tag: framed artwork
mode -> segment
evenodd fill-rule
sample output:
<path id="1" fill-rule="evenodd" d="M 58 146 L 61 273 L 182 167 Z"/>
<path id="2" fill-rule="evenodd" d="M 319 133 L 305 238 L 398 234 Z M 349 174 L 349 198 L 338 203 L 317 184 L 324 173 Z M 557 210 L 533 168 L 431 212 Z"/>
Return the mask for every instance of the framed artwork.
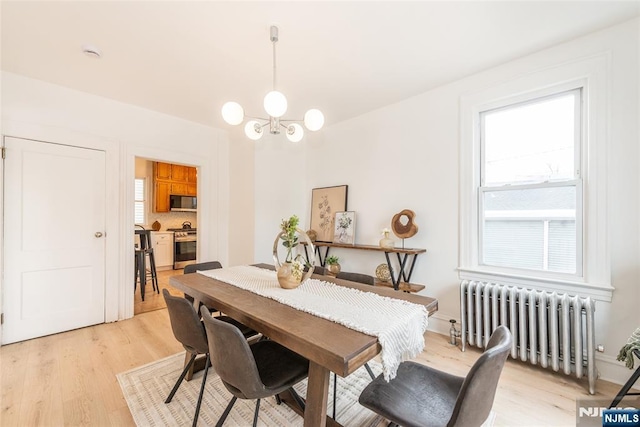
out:
<path id="1" fill-rule="evenodd" d="M 336 212 L 335 217 L 334 239 L 334 243 L 355 245 L 355 211 L 344 211 L 342 212 Z"/>
<path id="2" fill-rule="evenodd" d="M 317 236 L 316 240 L 322 242 L 333 242 L 335 218 L 335 213 L 341 211 L 346 211 L 347 207 L 347 197 L 348 185 L 317 188 L 312 189 L 311 214 L 310 228 L 316 232 Z"/>

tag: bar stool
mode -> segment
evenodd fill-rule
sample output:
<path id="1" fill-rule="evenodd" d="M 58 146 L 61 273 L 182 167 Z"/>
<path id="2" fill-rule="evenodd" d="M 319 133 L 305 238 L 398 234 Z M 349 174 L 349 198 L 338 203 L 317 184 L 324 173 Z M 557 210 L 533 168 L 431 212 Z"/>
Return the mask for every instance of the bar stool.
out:
<path id="1" fill-rule="evenodd" d="M 135 254 L 135 273 L 134 292 L 139 278 L 141 285 L 141 295 L 143 302 L 144 300 L 145 290 L 147 275 L 151 280 L 153 288 L 159 295 L 159 289 L 154 254 L 151 242 L 151 231 L 143 229 L 141 226 L 136 226 L 142 229 L 135 229 L 135 234 L 139 237 L 140 243 L 139 249 L 136 249 Z M 149 270 L 147 273 L 146 262 L 147 256 L 149 259 Z"/>

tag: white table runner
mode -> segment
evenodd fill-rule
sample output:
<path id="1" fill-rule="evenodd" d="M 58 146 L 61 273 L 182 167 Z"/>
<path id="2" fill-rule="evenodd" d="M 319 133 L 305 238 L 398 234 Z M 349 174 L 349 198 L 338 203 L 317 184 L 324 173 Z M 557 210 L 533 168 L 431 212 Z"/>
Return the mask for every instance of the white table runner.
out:
<path id="1" fill-rule="evenodd" d="M 382 349 L 381 354 L 384 378 L 388 381 L 396 376 L 397 368 L 401 362 L 413 358 L 424 350 L 424 336 L 428 323 L 428 312 L 425 306 L 354 289 L 315 279 L 309 279 L 295 289 L 284 289 L 279 286 L 275 271 L 249 266 L 237 266 L 228 268 L 201 271 L 197 273 L 225 282 L 316 316 L 333 321 L 354 330 L 377 337 Z"/>

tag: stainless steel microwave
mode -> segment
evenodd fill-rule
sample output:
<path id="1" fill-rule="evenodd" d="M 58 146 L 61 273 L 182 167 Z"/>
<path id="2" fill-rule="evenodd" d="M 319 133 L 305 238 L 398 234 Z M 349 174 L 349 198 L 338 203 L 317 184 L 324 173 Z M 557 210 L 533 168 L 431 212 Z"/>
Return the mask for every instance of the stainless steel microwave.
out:
<path id="1" fill-rule="evenodd" d="M 170 195 L 170 211 L 197 212 L 197 197 L 193 196 L 175 195 Z"/>

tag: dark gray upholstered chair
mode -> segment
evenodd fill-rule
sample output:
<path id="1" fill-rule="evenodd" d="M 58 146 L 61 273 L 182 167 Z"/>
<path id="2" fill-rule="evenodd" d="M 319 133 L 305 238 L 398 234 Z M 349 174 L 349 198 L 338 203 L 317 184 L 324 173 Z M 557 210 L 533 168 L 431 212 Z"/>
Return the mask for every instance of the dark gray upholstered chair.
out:
<path id="1" fill-rule="evenodd" d="M 221 263 L 217 261 L 212 261 L 208 262 L 186 265 L 183 270 L 183 274 L 188 274 L 195 273 L 198 271 L 218 269 L 221 269 L 222 267 Z M 192 304 L 194 300 L 192 296 L 185 294 L 185 298 L 189 300 Z M 214 312 L 217 311 L 215 308 L 210 308 L 210 311 Z"/>
<path id="2" fill-rule="evenodd" d="M 219 269 L 223 267 L 219 261 L 209 261 L 211 262 L 206 262 L 188 265 L 184 267 L 183 273 L 186 274 L 194 273 L 199 270 L 206 270 Z"/>
<path id="3" fill-rule="evenodd" d="M 253 425 L 256 426 L 259 412 L 260 399 L 276 395 L 289 389 L 303 409 L 304 404 L 292 387 L 308 376 L 309 363 L 307 359 L 271 340 L 258 341 L 250 345 L 236 328 L 211 316 L 206 307 L 201 307 L 201 313 L 209 342 L 209 351 L 215 369 L 224 385 L 233 397 L 216 425 L 221 427 L 237 399 L 257 399 Z"/>
<path id="4" fill-rule="evenodd" d="M 222 264 L 218 261 L 211 261 L 195 264 L 191 264 L 184 267 L 183 274 L 191 274 L 200 271 L 218 269 L 222 268 Z M 258 334 L 256 331 L 241 323 L 227 316 L 219 316 L 220 320 L 230 323 L 237 327 L 241 331 L 245 338 L 249 338 Z M 184 297 L 193 304 L 194 298 L 188 294 L 184 294 Z M 207 307 L 211 313 L 218 311 L 216 308 L 211 307 Z M 204 305 L 202 302 L 199 307 Z"/>
<path id="5" fill-rule="evenodd" d="M 493 333 L 486 349 L 472 367 L 466 377 L 459 377 L 413 362 L 403 362 L 398 369 L 397 376 L 387 383 L 381 375 L 366 387 L 361 394 L 359 400 L 361 404 L 398 425 L 409 427 L 447 426 L 469 427 L 482 425 L 489 415 L 492 407 L 499 378 L 511 347 L 512 337 L 506 326 L 500 326 Z"/>
<path id="6" fill-rule="evenodd" d="M 171 296 L 167 289 L 163 289 L 163 294 L 167 307 L 174 336 L 191 356 L 190 360 L 186 365 L 166 400 L 165 403 L 170 403 L 180 385 L 194 363 L 197 355 L 202 354 L 206 354 L 206 363 L 199 395 L 194 416 L 193 425 L 196 426 L 201 404 L 206 380 L 210 363 L 209 348 L 206 333 L 202 322 L 192 303 L 185 299 L 180 297 Z"/>
<path id="7" fill-rule="evenodd" d="M 346 280 L 357 282 L 373 286 L 376 279 L 372 276 L 360 273 L 345 272 L 341 272 L 337 274 L 336 278 Z"/>

